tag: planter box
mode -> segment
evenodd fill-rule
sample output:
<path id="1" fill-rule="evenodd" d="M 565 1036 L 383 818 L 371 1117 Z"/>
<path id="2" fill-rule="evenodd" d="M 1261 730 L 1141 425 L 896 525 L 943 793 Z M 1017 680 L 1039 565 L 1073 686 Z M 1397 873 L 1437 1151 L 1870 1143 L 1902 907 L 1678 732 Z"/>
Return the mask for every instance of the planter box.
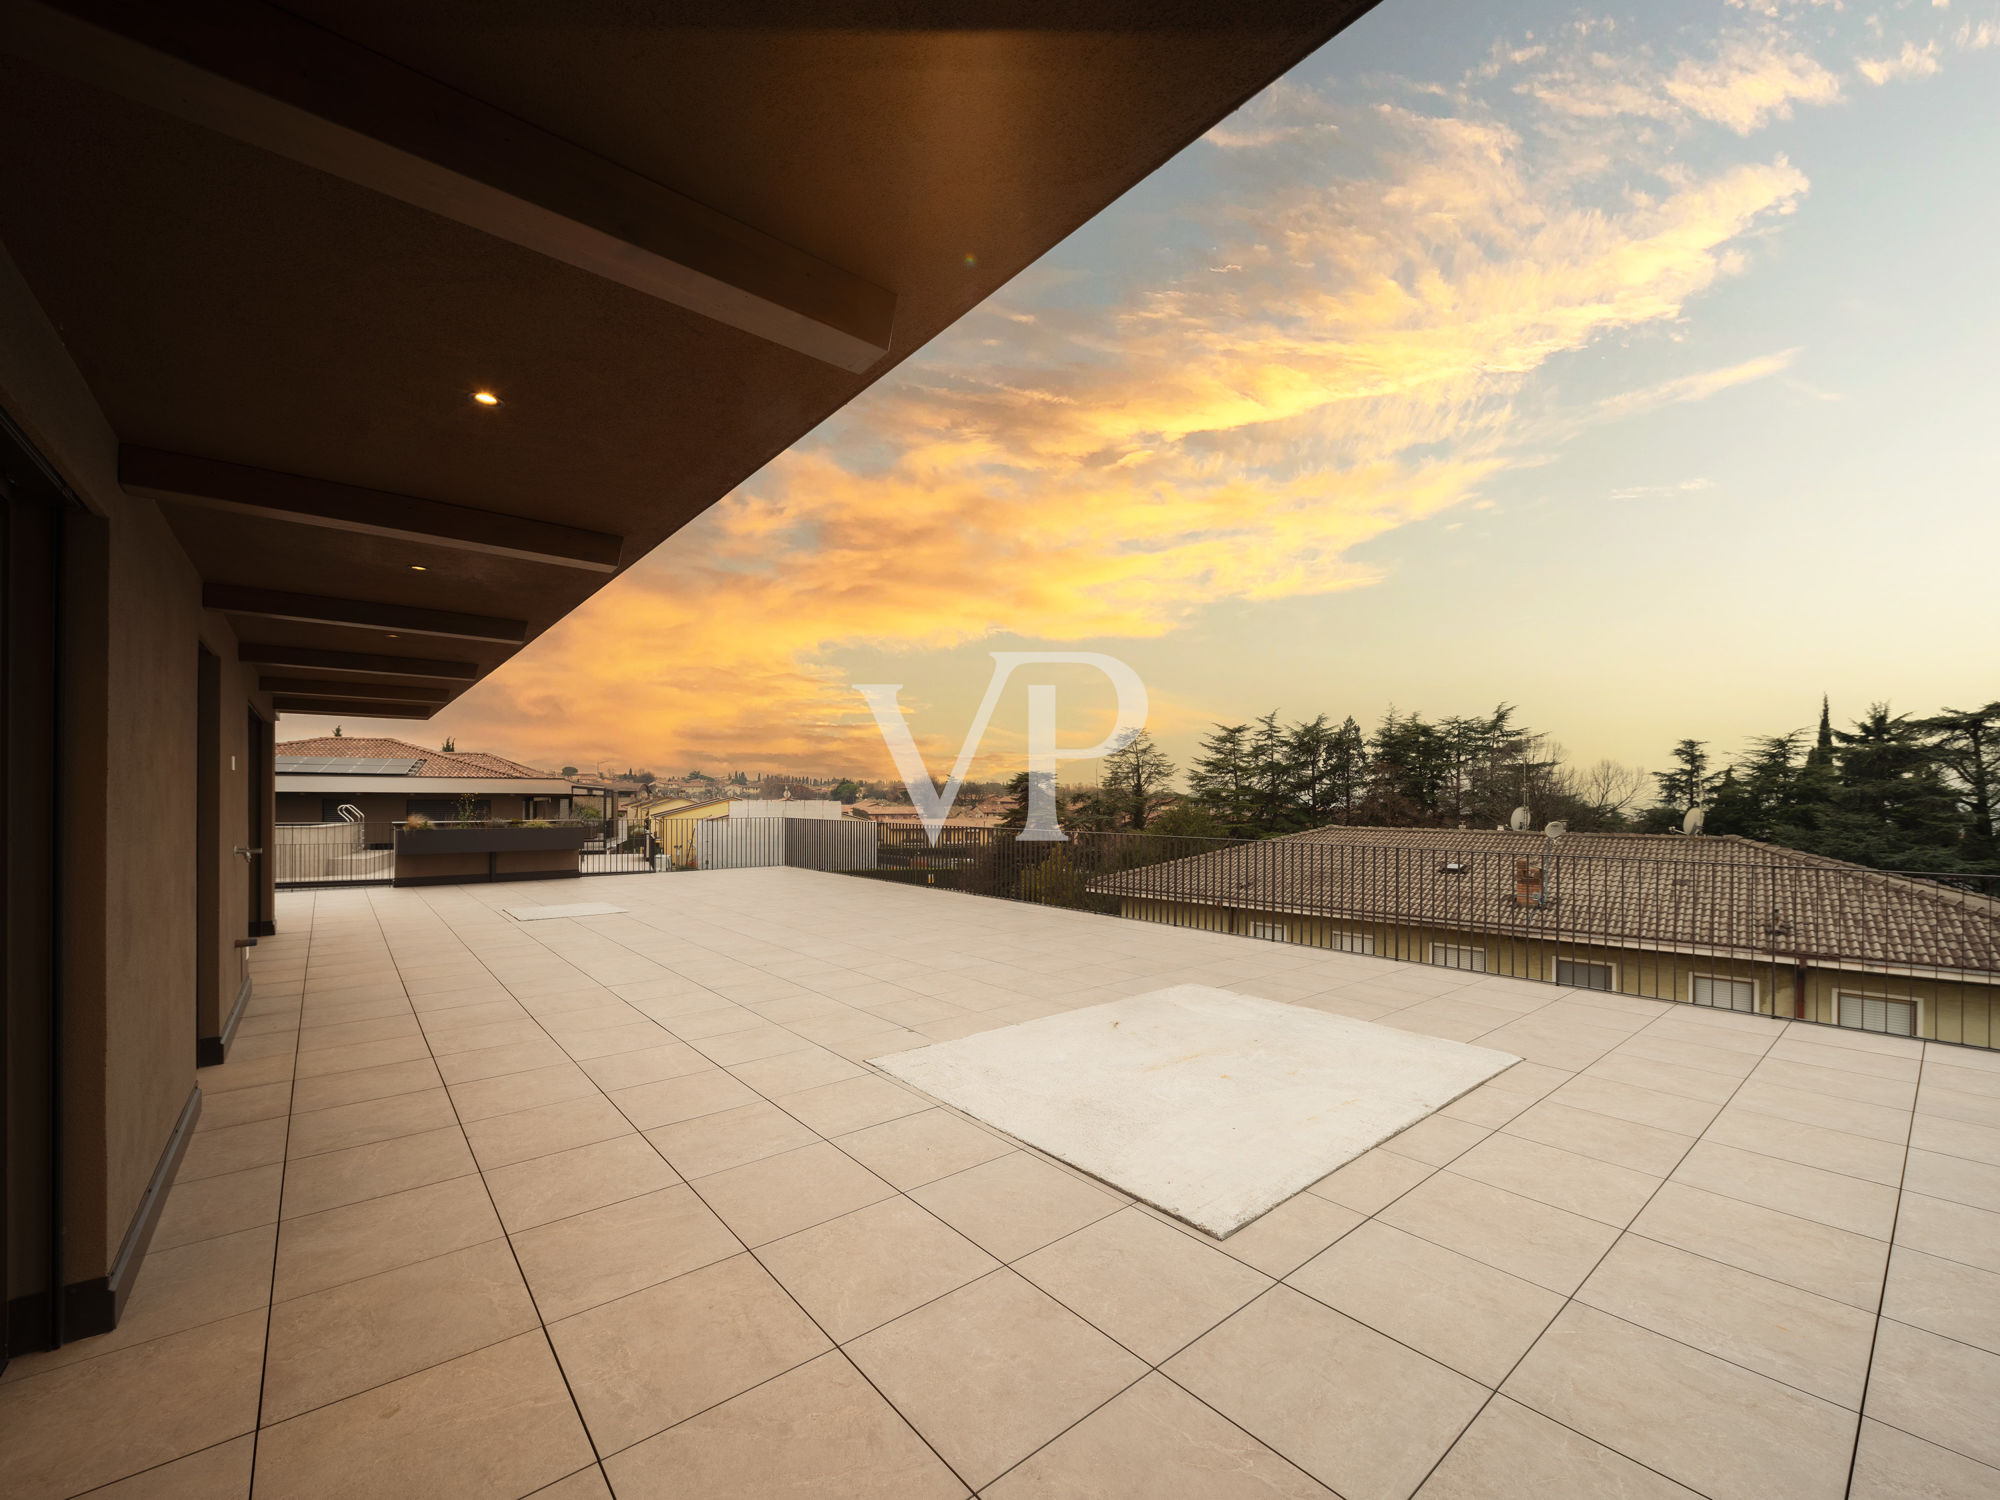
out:
<path id="1" fill-rule="evenodd" d="M 395 886 L 581 877 L 581 851 L 591 830 L 581 827 L 397 828 L 395 836 Z"/>

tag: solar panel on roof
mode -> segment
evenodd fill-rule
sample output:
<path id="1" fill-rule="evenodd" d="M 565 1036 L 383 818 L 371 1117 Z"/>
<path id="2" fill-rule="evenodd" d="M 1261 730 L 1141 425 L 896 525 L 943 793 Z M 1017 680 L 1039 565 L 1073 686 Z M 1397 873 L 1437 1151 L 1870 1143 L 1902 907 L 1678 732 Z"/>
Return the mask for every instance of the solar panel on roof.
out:
<path id="1" fill-rule="evenodd" d="M 275 771 L 280 774 L 318 774 L 402 776 L 414 773 L 423 762 L 419 759 L 397 760 L 351 757 L 281 757 L 275 757 Z"/>

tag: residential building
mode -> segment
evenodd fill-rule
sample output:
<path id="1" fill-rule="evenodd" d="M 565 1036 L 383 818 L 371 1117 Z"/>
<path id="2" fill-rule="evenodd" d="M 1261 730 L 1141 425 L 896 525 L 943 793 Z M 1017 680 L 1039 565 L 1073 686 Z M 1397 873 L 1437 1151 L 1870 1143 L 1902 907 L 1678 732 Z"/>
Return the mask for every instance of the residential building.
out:
<path id="1" fill-rule="evenodd" d="M 574 814 L 580 783 L 488 752 L 441 751 L 386 737 L 326 736 L 278 743 L 275 748 L 276 819 L 280 825 L 336 822 L 343 806 L 357 810 L 361 821 L 384 829 L 415 814 L 440 822 L 460 818 L 495 819 L 568 818 Z M 586 794 L 593 808 L 600 799 Z"/>
<path id="2" fill-rule="evenodd" d="M 1975 892 L 1735 837 L 1495 831 L 1337 826 L 1227 847 L 1105 875 L 1090 884 L 1129 917 L 1466 970 L 1980 1046 L 2000 1044 L 1993 1011 L 2000 981 L 2000 900 Z"/>

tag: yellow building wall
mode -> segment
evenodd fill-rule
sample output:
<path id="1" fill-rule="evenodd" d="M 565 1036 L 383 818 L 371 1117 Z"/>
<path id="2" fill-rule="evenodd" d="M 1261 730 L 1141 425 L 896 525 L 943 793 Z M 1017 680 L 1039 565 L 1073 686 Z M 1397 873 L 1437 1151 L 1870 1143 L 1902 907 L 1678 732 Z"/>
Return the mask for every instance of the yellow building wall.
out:
<path id="1" fill-rule="evenodd" d="M 1432 963 L 1434 946 L 1484 949 L 1486 974 L 1555 982 L 1557 960 L 1611 965 L 1615 992 L 1645 998 L 1691 1002 L 1696 976 L 1749 981 L 1755 985 L 1758 1013 L 1837 1024 L 1840 993 L 1917 1001 L 1919 1034 L 1923 1038 L 1982 1047 L 2000 1045 L 1994 1012 L 2000 1001 L 2000 985 L 1962 982 L 1912 973 L 1865 972 L 1806 966 L 1804 974 L 1804 1006 L 1799 1007 L 1800 969 L 1793 959 L 1757 960 L 1707 956 L 1477 932 L 1432 925 L 1373 922 L 1264 912 L 1200 903 L 1122 897 L 1119 914 L 1130 918 L 1250 937 L 1273 938 L 1281 926 L 1285 942 L 1411 962 Z"/>
<path id="2" fill-rule="evenodd" d="M 649 821 L 653 835 L 673 869 L 694 868 L 696 825 L 704 819 L 727 815 L 728 799 L 724 798 L 709 802 L 676 807 L 652 814 Z"/>

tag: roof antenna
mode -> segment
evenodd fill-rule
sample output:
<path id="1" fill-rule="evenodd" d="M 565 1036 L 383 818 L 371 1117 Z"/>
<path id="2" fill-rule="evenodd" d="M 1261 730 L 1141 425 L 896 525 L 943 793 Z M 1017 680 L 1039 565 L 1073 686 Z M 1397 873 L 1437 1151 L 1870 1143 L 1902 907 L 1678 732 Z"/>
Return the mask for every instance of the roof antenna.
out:
<path id="1" fill-rule="evenodd" d="M 1698 805 L 1690 808 L 1683 819 L 1681 831 L 1686 836 L 1701 836 L 1705 825 L 1706 809 Z"/>
<path id="2" fill-rule="evenodd" d="M 1552 841 L 1565 835 L 1568 831 L 1566 822 L 1558 820 L 1547 824 L 1544 831 L 1547 839 Z"/>
<path id="3" fill-rule="evenodd" d="M 1516 808 L 1511 815 L 1510 824 L 1512 830 L 1518 832 L 1527 831 L 1530 827 L 1532 820 L 1530 809 L 1524 805 Z"/>

